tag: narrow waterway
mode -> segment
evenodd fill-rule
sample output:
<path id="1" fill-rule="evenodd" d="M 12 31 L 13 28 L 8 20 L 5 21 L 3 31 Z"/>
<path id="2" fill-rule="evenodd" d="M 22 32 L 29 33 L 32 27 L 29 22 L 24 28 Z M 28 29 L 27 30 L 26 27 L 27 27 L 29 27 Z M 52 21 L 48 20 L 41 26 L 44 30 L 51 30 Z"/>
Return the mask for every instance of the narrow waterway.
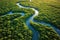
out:
<path id="1" fill-rule="evenodd" d="M 26 21 L 26 24 L 31 31 L 32 29 L 33 35 L 32 40 L 39 40 L 39 36 L 38 38 L 39 32 L 34 29 L 33 26 L 30 25 L 30 21 L 31 21 L 44 25 L 52 27 L 60 36 L 60 30 L 54 26 L 48 23 L 43 22 L 39 22 L 36 20 L 34 20 L 34 17 L 38 16 L 38 12 L 39 14 L 38 10 L 34 9 L 36 8 L 27 7 L 23 6 L 18 3 L 17 2 L 17 6 L 19 6 L 21 8 L 31 9 L 35 12 L 34 15 L 30 16 Z M 16 14 L 21 14 L 23 16 L 26 14 L 22 13 L 18 13 Z M 12 11 L 7 14 L 7 15 L 11 14 L 13 14 Z M 6 16 L 6 15 L 2 15 L 5 16 Z"/>
<path id="2" fill-rule="evenodd" d="M 30 21 L 31 21 L 42 24 L 43 25 L 49 26 L 52 27 L 60 36 L 60 30 L 54 26 L 50 24 L 43 22 L 38 22 L 33 20 L 35 16 L 38 16 L 38 12 L 39 14 L 38 10 L 37 10 L 34 8 L 22 6 L 21 4 L 17 3 L 17 4 L 20 8 L 24 8 L 29 9 L 29 8 L 33 10 L 34 12 L 35 10 L 35 14 L 33 16 L 29 16 L 31 17 L 26 20 L 26 25 L 30 28 L 28 29 L 32 30 L 33 34 L 32 40 L 38 40 L 39 39 L 38 35 L 39 35 L 38 31 L 37 31 L 30 25 Z"/>
<path id="3" fill-rule="evenodd" d="M 31 8 L 34 12 L 35 10 L 35 14 L 26 20 L 26 24 L 31 31 L 32 29 L 33 35 L 32 40 L 38 40 L 39 39 L 38 35 L 39 35 L 38 31 L 36 31 L 30 24 L 31 19 L 33 22 L 34 17 L 38 15 L 38 11 L 36 9 L 32 8 Z M 18 3 L 16 4 L 21 8 L 31 9 L 29 8 L 31 7 L 25 7 L 21 5 Z"/>
<path id="4" fill-rule="evenodd" d="M 40 22 L 36 20 L 34 20 L 34 22 L 47 26 L 52 27 L 60 36 L 60 29 L 59 29 L 55 26 L 48 23 L 42 21 Z"/>

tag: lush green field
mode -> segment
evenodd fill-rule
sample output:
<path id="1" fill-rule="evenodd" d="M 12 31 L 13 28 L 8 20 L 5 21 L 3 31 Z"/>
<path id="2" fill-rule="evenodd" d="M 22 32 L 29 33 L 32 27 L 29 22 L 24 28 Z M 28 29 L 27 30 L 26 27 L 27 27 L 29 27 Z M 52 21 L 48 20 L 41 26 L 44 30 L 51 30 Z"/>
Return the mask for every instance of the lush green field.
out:
<path id="1" fill-rule="evenodd" d="M 34 11 L 31 9 L 20 8 L 15 4 L 18 2 L 23 5 L 25 6 L 29 6 L 35 8 L 39 11 L 39 15 L 33 19 L 36 20 L 40 22 L 41 21 L 52 24 L 53 25 L 60 29 L 60 2 L 59 4 L 60 1 L 58 0 L 32 0 L 31 2 L 27 1 L 22 1 L 24 2 L 17 0 L 0 0 L 0 40 L 32 40 L 33 33 L 28 27 L 26 24 L 26 22 L 27 18 L 28 18 L 34 14 Z M 34 28 L 39 32 L 39 40 L 47 40 L 45 39 L 50 40 L 60 40 L 60 36 L 57 34 L 55 30 L 52 29 L 54 28 L 40 24 L 39 23 L 31 22 L 31 24 L 33 27 Z M 23 15 L 22 17 L 20 13 L 25 13 L 24 17 Z M 9 12 L 12 12 L 12 14 L 9 14 Z"/>

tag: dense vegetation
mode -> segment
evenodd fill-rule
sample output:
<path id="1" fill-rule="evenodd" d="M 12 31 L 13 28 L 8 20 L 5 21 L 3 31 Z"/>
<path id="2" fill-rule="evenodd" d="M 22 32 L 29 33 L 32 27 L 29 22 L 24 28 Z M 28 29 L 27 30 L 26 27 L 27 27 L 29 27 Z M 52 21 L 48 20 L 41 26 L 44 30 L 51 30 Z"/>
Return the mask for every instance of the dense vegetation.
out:
<path id="1" fill-rule="evenodd" d="M 7 12 L 11 11 L 14 7 L 14 5 L 16 9 L 16 5 L 15 5 L 18 0 L 0 0 L 0 15 L 7 14 Z"/>
<path id="2" fill-rule="evenodd" d="M 23 18 L 21 19 L 22 16 L 19 14 L 9 14 L 11 15 L 1 16 L 0 19 L 0 40 L 12 40 L 10 39 L 15 40 L 29 40 L 27 39 L 31 40 L 32 38 L 32 31 L 28 29 L 28 28 L 25 24 L 25 22 L 22 22 L 25 20 Z"/>
<path id="3" fill-rule="evenodd" d="M 1 9 L 0 14 L 0 40 L 29 40 L 27 39 L 31 40 L 32 38 L 32 34 L 33 34 L 31 30 L 29 29 L 28 28 L 25 23 L 24 20 L 25 22 L 25 18 L 26 20 L 29 16 L 33 15 L 34 11 L 33 11 L 30 9 L 19 8 L 16 4 L 18 1 L 16 0 L 1 0 L 0 3 L 0 11 Z M 25 15 L 23 16 L 21 16 L 21 13 L 25 13 Z M 10 15 L 9 12 L 12 12 Z M 31 12 L 30 13 L 30 11 L 31 11 Z"/>
<path id="4" fill-rule="evenodd" d="M 22 5 L 27 6 L 33 7 L 37 9 L 38 9 L 39 13 L 39 15 L 38 16 L 34 18 L 34 20 L 47 22 L 48 23 L 52 23 L 50 24 L 54 25 L 60 29 L 60 11 L 59 13 L 60 9 L 60 4 L 58 0 L 32 0 L 32 2 L 26 1 L 22 1 L 24 2 L 17 0 L 0 0 L 0 40 L 32 40 L 33 32 L 27 27 L 26 22 L 27 19 L 34 14 L 34 11 L 31 9 L 20 8 L 15 4 L 18 2 L 20 2 Z M 31 22 L 31 24 L 33 27 L 34 28 L 39 32 L 39 40 L 47 40 L 45 39 L 50 40 L 60 40 L 60 38 L 58 34 L 54 31 L 55 30 L 50 27 L 40 24 L 39 23 Z M 24 13 L 24 16 L 21 15 L 21 13 Z M 12 14 L 9 14 L 9 12 L 12 12 Z"/>
<path id="5" fill-rule="evenodd" d="M 26 12 L 24 13 L 28 12 L 28 14 L 30 10 L 31 11 L 33 14 L 33 10 L 32 12 L 31 9 L 28 9 L 20 8 L 15 4 L 19 1 L 17 0 L 1 0 L 0 3 L 0 16 L 8 13 L 11 11 L 14 12 Z"/>
<path id="6" fill-rule="evenodd" d="M 35 16 L 35 20 L 42 21 L 43 21 L 47 23 L 53 24 L 54 25 L 60 29 L 60 15 L 59 17 L 60 13 L 60 1 L 58 0 L 33 0 L 30 2 L 19 2 L 23 5 L 26 6 L 30 6 L 35 8 L 38 9 L 39 13 L 39 14 L 36 18 Z M 37 2 L 38 2 L 38 3 L 37 4 Z"/>
<path id="7" fill-rule="evenodd" d="M 39 32 L 39 40 L 60 40 L 60 36 L 52 29 L 52 27 L 45 25 L 40 24 L 35 22 L 30 22 L 33 27 Z"/>

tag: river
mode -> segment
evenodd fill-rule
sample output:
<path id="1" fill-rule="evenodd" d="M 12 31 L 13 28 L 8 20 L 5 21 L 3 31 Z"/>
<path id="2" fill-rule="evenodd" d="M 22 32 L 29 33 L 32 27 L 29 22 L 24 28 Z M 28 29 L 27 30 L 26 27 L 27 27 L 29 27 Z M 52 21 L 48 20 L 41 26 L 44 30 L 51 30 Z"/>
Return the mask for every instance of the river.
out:
<path id="1" fill-rule="evenodd" d="M 21 4 L 17 3 L 17 4 L 20 8 L 24 8 L 29 9 L 29 8 L 33 10 L 35 13 L 33 16 L 29 16 L 31 17 L 26 20 L 26 24 L 31 31 L 32 29 L 33 35 L 32 40 L 38 40 L 39 39 L 38 35 L 39 35 L 38 31 L 37 31 L 30 25 L 30 21 L 36 22 L 44 25 L 51 26 L 60 36 L 60 30 L 54 26 L 50 24 L 43 22 L 38 22 L 33 20 L 34 18 L 34 17 L 38 16 L 38 12 L 39 14 L 38 10 L 37 10 L 34 8 L 22 6 Z"/>

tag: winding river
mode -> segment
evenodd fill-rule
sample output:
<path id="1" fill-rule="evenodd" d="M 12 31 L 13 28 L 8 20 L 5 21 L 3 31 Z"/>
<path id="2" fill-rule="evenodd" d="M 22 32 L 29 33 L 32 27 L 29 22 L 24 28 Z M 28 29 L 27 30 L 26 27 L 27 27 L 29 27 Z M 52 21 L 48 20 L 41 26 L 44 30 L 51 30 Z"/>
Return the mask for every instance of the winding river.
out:
<path id="1" fill-rule="evenodd" d="M 35 11 L 35 14 L 26 20 L 26 25 L 30 28 L 28 29 L 32 30 L 33 34 L 32 40 L 38 40 L 39 39 L 38 35 L 39 35 L 38 31 L 36 31 L 30 24 L 31 19 L 33 22 L 33 18 L 36 16 L 38 16 L 38 10 L 37 10 L 33 8 L 31 8 L 31 9 Z M 17 4 L 20 8 L 24 8 L 28 9 L 31 7 L 25 7 L 21 5 L 18 3 Z"/>
<path id="2" fill-rule="evenodd" d="M 20 8 L 24 8 L 29 9 L 29 8 L 33 10 L 35 13 L 33 16 L 29 16 L 31 17 L 26 20 L 26 24 L 31 31 L 32 29 L 33 35 L 32 40 L 39 40 L 39 36 L 38 38 L 39 32 L 34 29 L 30 24 L 31 19 L 33 22 L 36 22 L 40 24 L 50 26 L 60 35 L 60 30 L 54 26 L 50 24 L 43 22 L 34 21 L 34 19 L 33 21 L 34 17 L 38 16 L 38 12 L 39 14 L 38 10 L 34 9 L 36 8 L 27 7 L 23 6 L 18 3 L 16 5 L 20 7 Z M 24 16 L 24 13 L 19 13 L 23 16 Z M 12 12 L 9 12 L 9 14 L 12 14 Z M 6 16 L 5 14 L 4 16 Z"/>
<path id="3" fill-rule="evenodd" d="M 34 12 L 35 10 L 35 14 L 29 18 L 28 19 L 27 21 L 26 19 L 26 25 L 30 28 L 28 29 L 32 30 L 33 34 L 32 40 L 38 40 L 39 39 L 38 35 L 39 35 L 38 31 L 36 31 L 30 24 L 31 19 L 32 21 L 35 22 L 45 25 L 50 26 L 60 35 L 60 30 L 54 26 L 50 24 L 43 22 L 38 22 L 33 20 L 35 16 L 38 16 L 38 12 L 39 14 L 38 10 L 34 9 L 36 8 L 27 7 L 23 6 L 18 3 L 17 4 L 20 8 L 24 8 L 28 9 L 31 8 Z"/>

